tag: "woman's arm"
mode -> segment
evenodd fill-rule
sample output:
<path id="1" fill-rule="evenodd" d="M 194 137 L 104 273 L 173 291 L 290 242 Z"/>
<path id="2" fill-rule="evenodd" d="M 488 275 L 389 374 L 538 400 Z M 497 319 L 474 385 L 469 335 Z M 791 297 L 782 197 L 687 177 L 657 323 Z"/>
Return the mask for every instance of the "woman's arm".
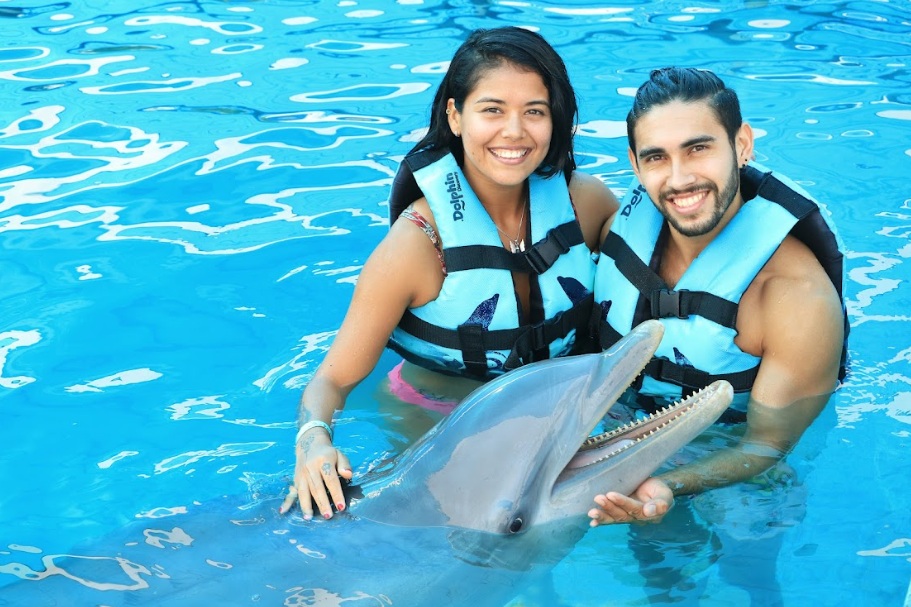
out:
<path id="1" fill-rule="evenodd" d="M 313 420 L 330 426 L 335 411 L 342 409 L 351 390 L 373 370 L 393 330 L 400 320 L 406 309 L 422 305 L 436 297 L 442 285 L 443 273 L 433 245 L 425 233 L 409 221 L 400 220 L 393 225 L 389 233 L 370 256 L 361 272 L 346 316 L 329 351 L 303 393 L 299 409 L 299 425 L 303 427 Z M 322 425 L 311 424 L 298 438 L 295 448 L 296 454 L 294 485 L 304 516 L 308 518 L 313 514 L 313 500 L 324 518 L 332 517 L 332 502 L 340 510 L 345 507 L 339 476 L 351 479 L 350 465 L 346 456 L 333 447 L 330 435 Z M 286 512 L 294 502 L 295 495 L 289 495 L 280 511 Z"/>

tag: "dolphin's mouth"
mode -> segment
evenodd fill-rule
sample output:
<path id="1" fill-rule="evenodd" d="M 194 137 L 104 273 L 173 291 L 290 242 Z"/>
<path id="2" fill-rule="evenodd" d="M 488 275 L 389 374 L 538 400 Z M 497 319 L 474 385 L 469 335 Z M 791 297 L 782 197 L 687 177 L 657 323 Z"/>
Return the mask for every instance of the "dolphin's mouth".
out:
<path id="1" fill-rule="evenodd" d="M 725 382 L 716 382 L 672 405 L 666 407 L 641 419 L 600 434 L 588 437 L 567 464 L 560 480 L 566 480 L 573 471 L 604 462 L 640 445 L 681 424 L 689 418 L 702 413 L 707 409 L 713 410 L 707 413 L 715 418 L 724 410 L 718 406 L 719 400 L 724 400 L 725 408 L 730 401 L 730 386 Z"/>

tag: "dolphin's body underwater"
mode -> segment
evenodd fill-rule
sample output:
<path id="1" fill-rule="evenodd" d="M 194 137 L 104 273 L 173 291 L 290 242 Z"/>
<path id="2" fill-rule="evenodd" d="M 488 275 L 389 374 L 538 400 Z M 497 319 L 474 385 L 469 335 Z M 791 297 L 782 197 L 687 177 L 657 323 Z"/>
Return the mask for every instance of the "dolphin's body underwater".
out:
<path id="1" fill-rule="evenodd" d="M 605 353 L 554 359 L 521 367 L 477 389 L 447 417 L 387 466 L 366 475 L 346 512 L 328 521 L 304 521 L 298 516 L 278 516 L 280 497 L 241 506 L 212 505 L 156 521 L 156 528 L 132 526 L 73 555 L 46 555 L 37 567 L 0 560 L 0 571 L 23 579 L 0 587 L 0 605 L 73 606 L 341 605 L 345 607 L 406 607 L 432 605 L 502 606 L 531 579 L 550 570 L 586 532 L 593 495 L 610 490 L 629 493 L 671 455 L 713 423 L 730 402 L 732 391 L 727 382 L 718 382 L 650 419 L 589 439 L 590 433 L 650 359 L 664 332 L 658 321 L 647 321 Z"/>

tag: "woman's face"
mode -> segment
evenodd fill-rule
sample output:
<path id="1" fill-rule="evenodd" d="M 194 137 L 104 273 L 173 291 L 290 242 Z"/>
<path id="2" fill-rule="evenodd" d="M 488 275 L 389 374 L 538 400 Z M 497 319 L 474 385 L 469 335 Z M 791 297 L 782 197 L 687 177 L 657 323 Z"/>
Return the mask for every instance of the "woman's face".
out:
<path id="1" fill-rule="evenodd" d="M 508 63 L 504 63 L 483 73 L 476 86 L 467 96 L 461 112 L 456 110 L 453 98 L 448 100 L 449 125 L 455 135 L 461 137 L 464 149 L 464 172 L 475 190 L 486 186 L 507 187 L 522 184 L 534 170 L 538 168 L 548 153 L 553 131 L 549 93 L 541 77 L 535 72 L 520 68 Z"/>

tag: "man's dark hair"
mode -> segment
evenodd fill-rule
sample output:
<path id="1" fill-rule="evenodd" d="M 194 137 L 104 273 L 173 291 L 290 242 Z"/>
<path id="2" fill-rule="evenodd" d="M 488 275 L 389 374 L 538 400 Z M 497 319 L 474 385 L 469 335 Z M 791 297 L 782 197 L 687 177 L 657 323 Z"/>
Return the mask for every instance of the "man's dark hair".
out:
<path id="1" fill-rule="evenodd" d="M 732 143 L 742 124 L 742 118 L 739 101 L 735 91 L 727 87 L 721 79 L 711 71 L 692 68 L 666 67 L 651 71 L 649 79 L 638 88 L 631 110 L 626 117 L 629 148 L 635 152 L 635 127 L 640 117 L 648 113 L 654 107 L 678 101 L 687 103 L 705 101 L 715 113 Z"/>

